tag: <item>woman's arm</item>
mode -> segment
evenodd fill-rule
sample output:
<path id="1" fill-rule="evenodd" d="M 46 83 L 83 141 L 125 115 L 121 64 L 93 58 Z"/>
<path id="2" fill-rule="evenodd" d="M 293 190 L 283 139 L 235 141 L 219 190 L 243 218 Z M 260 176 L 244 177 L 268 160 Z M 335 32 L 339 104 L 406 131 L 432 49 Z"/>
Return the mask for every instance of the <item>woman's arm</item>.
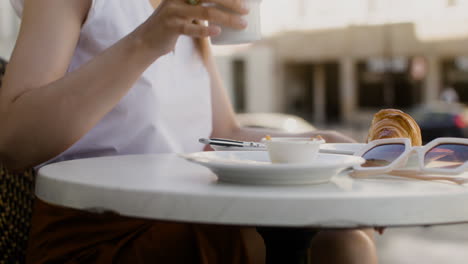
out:
<path id="1" fill-rule="evenodd" d="M 213 117 L 213 128 L 212 137 L 221 138 L 228 138 L 247 141 L 258 141 L 266 135 L 281 137 L 289 136 L 300 137 L 308 137 L 320 135 L 328 142 L 355 142 L 355 140 L 334 131 L 313 131 L 306 133 L 295 134 L 272 131 L 265 129 L 241 128 L 236 120 L 233 108 L 222 82 L 221 78 L 214 61 L 212 54 L 211 53 L 208 60 L 206 63 L 208 71 L 210 75 L 211 82 Z"/>
<path id="2" fill-rule="evenodd" d="M 80 69 L 64 77 L 77 44 L 82 24 L 86 17 L 91 1 L 75 0 L 60 1 L 54 0 L 26 0 L 24 9 L 22 27 L 0 93 L 0 115 L 2 126 L 0 133 L 0 150 L 2 161 L 13 169 L 36 165 L 51 158 L 60 153 L 79 139 L 97 123 L 120 99 L 157 55 L 144 48 L 133 34 L 118 43 Z"/>
<path id="3" fill-rule="evenodd" d="M 147 21 L 126 37 L 72 73 L 65 74 L 69 65 L 80 35 L 81 28 L 90 7 L 91 0 L 26 0 L 19 37 L 0 92 L 0 160 L 8 167 L 16 169 L 37 165 L 50 159 L 67 149 L 84 135 L 106 114 L 113 108 L 128 91 L 148 66 L 161 56 L 173 49 L 179 35 L 183 34 L 196 37 L 206 37 L 219 33 L 219 28 L 192 24 L 193 19 L 202 19 L 240 29 L 244 27 L 239 17 L 215 9 L 189 5 L 183 0 L 164 1 Z M 247 12 L 235 0 L 217 0 L 222 4 L 241 13 Z"/>

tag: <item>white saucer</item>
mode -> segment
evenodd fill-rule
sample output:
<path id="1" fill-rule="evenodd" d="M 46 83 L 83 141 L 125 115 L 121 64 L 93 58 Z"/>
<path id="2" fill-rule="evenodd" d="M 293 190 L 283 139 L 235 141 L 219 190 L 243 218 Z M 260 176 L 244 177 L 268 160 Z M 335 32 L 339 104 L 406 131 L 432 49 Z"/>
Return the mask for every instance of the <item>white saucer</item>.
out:
<path id="1" fill-rule="evenodd" d="M 286 185 L 315 184 L 328 182 L 330 178 L 336 175 L 343 170 L 358 164 L 364 163 L 364 159 L 356 156 L 331 154 L 323 154 L 319 153 L 317 159 L 310 163 L 304 164 L 271 164 L 267 151 L 217 151 L 213 152 L 199 152 L 180 156 L 187 160 L 204 166 L 208 168 L 217 175 L 220 181 L 240 184 L 269 185 Z"/>
<path id="2" fill-rule="evenodd" d="M 321 145 L 320 150 L 321 153 L 342 154 L 349 155 L 354 155 L 354 153 L 358 151 L 362 148 L 368 144 L 362 143 L 327 143 Z"/>
<path id="3" fill-rule="evenodd" d="M 320 152 L 322 153 L 335 154 L 339 154 L 352 155 L 366 145 L 365 143 L 325 143 L 320 146 Z M 217 146 L 211 145 L 212 148 L 217 151 L 266 151 L 266 148 L 241 147 L 233 147 Z"/>

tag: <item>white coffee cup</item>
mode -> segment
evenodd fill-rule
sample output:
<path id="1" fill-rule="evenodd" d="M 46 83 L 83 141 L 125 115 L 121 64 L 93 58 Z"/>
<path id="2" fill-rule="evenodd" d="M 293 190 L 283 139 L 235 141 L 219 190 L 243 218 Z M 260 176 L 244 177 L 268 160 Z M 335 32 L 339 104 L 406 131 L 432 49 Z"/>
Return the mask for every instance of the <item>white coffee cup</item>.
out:
<path id="1" fill-rule="evenodd" d="M 262 139 L 262 142 L 266 145 L 269 156 L 272 163 L 302 163 L 302 164 L 314 162 L 314 161 L 318 155 L 321 143 L 322 144 L 326 142 L 322 139 L 304 138 L 276 137 L 268 139 Z"/>
<path id="2" fill-rule="evenodd" d="M 227 27 L 220 25 L 216 25 L 221 28 L 221 33 L 217 36 L 211 38 L 211 42 L 215 45 L 223 45 L 238 44 L 249 43 L 261 39 L 260 9 L 261 1 L 263 0 L 244 0 L 247 7 L 250 11 L 247 15 L 242 17 L 248 22 L 248 27 L 242 30 L 238 30 Z"/>

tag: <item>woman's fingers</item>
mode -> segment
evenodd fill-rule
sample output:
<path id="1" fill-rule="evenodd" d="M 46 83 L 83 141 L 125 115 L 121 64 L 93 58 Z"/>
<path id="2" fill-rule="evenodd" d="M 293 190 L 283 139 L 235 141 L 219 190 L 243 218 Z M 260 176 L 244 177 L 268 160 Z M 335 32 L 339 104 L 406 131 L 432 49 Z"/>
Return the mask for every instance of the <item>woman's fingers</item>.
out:
<path id="1" fill-rule="evenodd" d="M 221 10 L 215 7 L 209 6 L 199 6 L 177 6 L 177 12 L 180 17 L 186 18 L 190 20 L 196 19 L 201 20 L 206 20 L 212 23 L 221 25 L 241 30 L 247 27 L 247 21 L 239 15 L 228 13 Z"/>
<path id="2" fill-rule="evenodd" d="M 184 21 L 180 20 L 177 27 L 178 27 L 179 33 L 185 35 L 193 37 L 198 38 L 210 37 L 218 35 L 221 31 L 221 29 L 217 26 L 210 25 L 210 26 L 201 25 L 201 24 L 188 23 Z"/>
<path id="3" fill-rule="evenodd" d="M 216 4 L 223 7 L 231 10 L 241 15 L 245 15 L 249 13 L 249 10 L 246 4 L 246 0 L 202 0 L 202 3 L 209 3 Z"/>
<path id="4" fill-rule="evenodd" d="M 200 0 L 204 4 L 192 5 L 188 4 L 186 0 L 168 0 L 163 2 L 159 8 L 155 11 L 153 20 L 159 22 L 154 22 L 158 28 L 162 26 L 163 32 L 170 34 L 181 34 L 196 37 L 209 37 L 218 35 L 222 29 L 218 26 L 223 26 L 239 30 L 247 28 L 247 21 L 240 16 L 246 11 L 241 8 L 242 0 Z M 205 20 L 210 22 L 208 26 L 201 24 L 193 24 L 194 20 Z M 230 11 L 226 6 L 240 11 L 240 13 Z"/>

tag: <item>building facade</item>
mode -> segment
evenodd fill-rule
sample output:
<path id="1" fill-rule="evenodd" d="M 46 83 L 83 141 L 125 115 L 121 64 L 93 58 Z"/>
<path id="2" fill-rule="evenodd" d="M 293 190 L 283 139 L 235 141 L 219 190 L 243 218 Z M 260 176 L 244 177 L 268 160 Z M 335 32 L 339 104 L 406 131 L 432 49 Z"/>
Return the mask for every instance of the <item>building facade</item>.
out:
<path id="1" fill-rule="evenodd" d="M 284 112 L 298 115 L 317 124 L 324 123 L 348 123 L 359 122 L 361 116 L 367 120 L 368 114 L 385 107 L 410 109 L 420 104 L 429 104 L 438 100 L 442 91 L 448 87 L 453 87 L 459 95 L 461 101 L 468 103 L 468 14 L 468 1 L 418 0 L 405 1 L 395 0 L 359 0 L 349 1 L 349 7 L 355 4 L 356 12 L 346 17 L 330 18 L 328 22 L 321 21 L 319 11 L 331 16 L 342 14 L 338 5 L 344 1 L 310 1 L 303 5 L 311 12 L 297 16 L 306 26 L 269 35 L 264 40 L 249 47 L 218 58 L 228 89 L 239 96 L 233 101 L 239 111 L 252 112 Z M 233 70 L 233 61 L 239 66 Z"/>

